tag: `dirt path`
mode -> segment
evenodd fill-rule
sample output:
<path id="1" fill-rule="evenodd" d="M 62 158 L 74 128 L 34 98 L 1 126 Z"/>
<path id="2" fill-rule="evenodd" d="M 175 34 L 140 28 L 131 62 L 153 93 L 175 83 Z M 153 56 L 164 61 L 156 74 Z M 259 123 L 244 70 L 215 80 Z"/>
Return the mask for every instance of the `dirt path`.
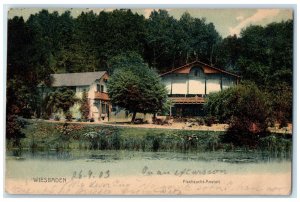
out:
<path id="1" fill-rule="evenodd" d="M 116 122 L 66 122 L 69 123 L 81 124 L 94 125 L 106 125 L 120 127 L 140 128 L 146 128 L 165 129 L 175 129 L 192 130 L 211 131 L 225 131 L 228 127 L 228 125 L 226 124 L 213 124 L 211 127 L 203 125 L 199 126 L 192 125 L 194 126 L 189 126 L 188 124 L 184 123 L 178 123 L 176 122 L 171 125 L 164 125 L 148 124 L 150 123 L 144 124 L 135 124 L 120 122 L 114 123 Z M 47 122 L 56 123 L 66 123 L 63 121 L 58 121 L 46 120 Z"/>
<path id="2" fill-rule="evenodd" d="M 188 124 L 180 122 L 175 122 L 171 125 L 164 125 L 148 124 L 150 123 L 144 124 L 133 124 L 125 122 L 74 122 L 66 122 L 68 123 L 82 124 L 91 125 L 106 125 L 118 127 L 140 128 L 144 128 L 165 129 L 189 130 L 210 131 L 225 131 L 227 130 L 229 125 L 227 124 L 212 124 L 212 126 L 208 126 L 202 125 L 199 126 L 195 125 L 191 126 Z M 279 128 L 276 124 L 275 127 L 269 128 L 270 131 L 275 133 L 286 134 L 292 134 L 292 124 L 288 124 L 288 126 L 287 127 Z M 63 121 L 44 120 L 47 122 L 56 123 L 66 123 Z"/>

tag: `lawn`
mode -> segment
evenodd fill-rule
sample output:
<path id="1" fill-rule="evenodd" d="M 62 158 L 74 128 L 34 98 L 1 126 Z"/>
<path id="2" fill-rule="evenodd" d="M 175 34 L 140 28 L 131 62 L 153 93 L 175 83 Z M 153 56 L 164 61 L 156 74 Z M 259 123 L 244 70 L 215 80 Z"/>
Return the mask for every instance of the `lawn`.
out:
<path id="1" fill-rule="evenodd" d="M 92 149 L 101 150 L 124 150 L 147 151 L 180 151 L 184 152 L 195 151 L 230 151 L 243 149 L 247 150 L 251 149 L 276 151 L 285 151 L 290 152 L 291 148 L 291 138 L 287 136 L 271 134 L 258 140 L 256 148 L 250 148 L 246 146 L 241 147 L 237 147 L 230 143 L 223 142 L 223 137 L 226 132 L 222 131 L 206 131 L 179 129 L 146 128 L 128 127 L 117 127 L 108 125 L 71 123 L 66 124 L 61 122 L 48 122 L 40 120 L 27 120 L 28 123 L 23 131 L 26 137 L 21 140 L 21 148 L 24 150 L 33 150 L 41 151 L 54 150 L 58 151 L 63 150 L 72 150 L 76 149 L 83 150 L 88 150 Z M 9 141 L 7 145 L 8 150 L 13 149 Z"/>

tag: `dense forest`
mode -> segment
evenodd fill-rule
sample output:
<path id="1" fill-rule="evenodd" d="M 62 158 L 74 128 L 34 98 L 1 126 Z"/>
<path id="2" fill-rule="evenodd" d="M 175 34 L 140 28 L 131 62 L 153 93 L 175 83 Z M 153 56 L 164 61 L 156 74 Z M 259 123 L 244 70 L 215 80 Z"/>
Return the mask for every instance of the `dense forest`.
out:
<path id="1" fill-rule="evenodd" d="M 54 73 L 108 70 L 111 74 L 113 68 L 111 65 L 114 57 L 124 53 L 133 52 L 139 54 L 150 67 L 162 72 L 196 60 L 200 60 L 211 65 L 239 74 L 243 80 L 251 81 L 261 88 L 272 93 L 274 98 L 281 100 L 281 104 L 286 102 L 288 110 L 292 110 L 292 95 L 293 47 L 293 20 L 283 21 L 279 23 L 272 23 L 264 26 L 251 25 L 241 31 L 240 36 L 229 36 L 223 39 L 212 24 L 203 19 L 194 18 L 188 13 L 184 13 L 180 19 L 175 19 L 165 10 L 153 11 L 148 19 L 141 15 L 134 13 L 128 9 L 121 9 L 110 12 L 101 11 L 98 15 L 92 11 L 86 13 L 82 12 L 78 17 L 74 18 L 68 10 L 61 15 L 56 12 L 50 13 L 45 9 L 31 16 L 26 21 L 21 17 L 15 17 L 8 20 L 7 76 L 7 113 L 30 117 L 34 115 L 39 115 L 38 110 L 42 102 L 38 86 L 49 86 L 51 82 L 50 74 Z M 289 93 L 286 97 L 281 95 Z M 283 107 L 279 103 L 278 108 Z"/>

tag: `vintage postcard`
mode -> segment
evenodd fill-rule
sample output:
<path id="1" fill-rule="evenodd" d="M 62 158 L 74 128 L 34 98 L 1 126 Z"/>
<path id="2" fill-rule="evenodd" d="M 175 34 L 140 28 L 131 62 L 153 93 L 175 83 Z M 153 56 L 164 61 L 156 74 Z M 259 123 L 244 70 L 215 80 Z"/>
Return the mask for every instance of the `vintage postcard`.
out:
<path id="1" fill-rule="evenodd" d="M 12 8 L 8 12 L 7 27 L 6 126 L 5 187 L 6 194 L 139 195 L 278 195 L 289 196 L 292 192 L 292 134 L 294 25 L 293 8 L 160 8 L 73 8 Z"/>

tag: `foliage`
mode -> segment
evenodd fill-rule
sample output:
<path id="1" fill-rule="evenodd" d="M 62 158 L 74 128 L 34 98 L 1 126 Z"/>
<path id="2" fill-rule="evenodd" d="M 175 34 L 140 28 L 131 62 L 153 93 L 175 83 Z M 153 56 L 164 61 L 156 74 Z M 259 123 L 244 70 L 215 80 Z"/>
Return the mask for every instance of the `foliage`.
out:
<path id="1" fill-rule="evenodd" d="M 163 133 L 159 134 L 150 134 L 148 133 L 145 138 L 145 144 L 144 142 L 145 146 L 144 149 L 146 150 L 150 150 L 156 152 L 158 151 L 161 146 L 160 143 L 162 140 L 162 136 L 164 135 Z M 146 143 L 147 142 L 149 143 Z"/>
<path id="2" fill-rule="evenodd" d="M 69 110 L 65 112 L 65 117 L 67 121 L 71 121 L 72 119 L 72 112 L 71 114 L 70 110 Z"/>
<path id="3" fill-rule="evenodd" d="M 277 136 L 273 134 L 266 137 L 260 139 L 258 145 L 258 147 L 262 150 L 267 150 L 273 153 L 290 153 L 291 151 L 292 146 L 289 137 L 281 137 L 277 135 Z"/>
<path id="4" fill-rule="evenodd" d="M 256 84 L 262 87 L 270 87 L 275 84 L 282 82 L 288 83 L 288 85 L 292 85 L 292 74 L 293 62 L 292 58 L 293 46 L 293 20 L 287 20 L 289 21 L 278 23 L 273 23 L 269 24 L 265 27 L 259 26 L 249 26 L 241 32 L 241 42 L 240 56 L 238 60 L 238 65 L 240 69 L 240 73 L 247 79 L 256 82 Z M 278 74 L 283 75 L 279 80 Z"/>
<path id="5" fill-rule="evenodd" d="M 208 101 L 205 105 L 205 109 L 208 113 L 210 115 L 216 116 L 219 121 L 229 123 L 228 136 L 228 141 L 232 141 L 237 144 L 248 144 L 250 140 L 246 138 L 253 140 L 254 134 L 265 134 L 268 126 L 268 121 L 271 116 L 271 104 L 269 101 L 269 95 L 261 91 L 255 84 L 251 83 L 244 83 L 231 88 L 230 88 L 218 93 L 213 94 L 208 97 Z"/>
<path id="6" fill-rule="evenodd" d="M 235 72 L 238 72 L 239 68 L 237 64 L 238 61 L 241 56 L 241 47 L 242 49 L 241 39 L 239 38 L 235 35 L 231 36 L 228 36 L 221 41 L 221 42 L 216 45 L 216 56 L 217 54 L 216 62 L 218 66 L 227 70 Z"/>
<path id="7" fill-rule="evenodd" d="M 87 93 L 84 89 L 84 91 L 82 95 L 80 110 L 81 114 L 83 120 L 86 121 L 89 119 L 90 110 L 90 106 Z"/>
<path id="8" fill-rule="evenodd" d="M 21 18 L 17 17 L 9 21 L 9 42 L 9 50 L 13 57 L 24 57 L 19 52 L 32 54 L 34 62 L 43 67 L 43 71 L 47 74 L 49 71 L 60 72 L 77 72 L 103 70 L 110 70 L 109 61 L 112 57 L 128 51 L 138 52 L 152 66 L 160 70 L 165 71 L 165 67 L 178 66 L 196 59 L 200 58 L 206 62 L 211 62 L 215 59 L 214 46 L 222 39 L 212 23 L 206 23 L 205 19 L 192 18 L 190 14 L 186 13 L 178 20 L 170 16 L 167 10 L 152 11 L 148 20 L 144 16 L 133 12 L 129 9 L 116 9 L 111 12 L 107 12 L 103 11 L 97 14 L 92 11 L 87 12 L 83 12 L 76 18 L 72 17 L 70 11 L 66 11 L 60 15 L 58 12 L 51 13 L 45 9 L 36 14 L 30 16 L 26 22 Z M 23 44 L 25 49 L 30 49 L 30 52 L 23 51 Z M 33 54 L 38 48 L 40 51 Z M 27 43 L 35 46 L 27 46 Z M 9 59 L 15 59 L 10 56 Z"/>
<path id="9" fill-rule="evenodd" d="M 135 52 L 126 52 L 121 54 L 120 54 L 113 57 L 108 61 L 109 65 L 109 70 L 110 74 L 113 74 L 115 69 L 125 69 L 131 66 L 136 66 L 138 67 L 142 65 L 145 65 L 143 60 L 140 55 L 139 55 Z"/>
<path id="10" fill-rule="evenodd" d="M 156 68 L 160 73 L 182 65 L 198 59 L 204 62 L 241 74 L 242 78 L 256 83 L 259 87 L 269 89 L 273 86 L 283 82 L 292 87 L 293 47 L 293 20 L 269 24 L 264 27 L 255 25 L 251 25 L 244 29 L 239 36 L 229 36 L 222 39 L 212 23 L 208 23 L 205 19 L 194 18 L 187 12 L 182 15 L 180 19 L 176 19 L 169 14 L 167 10 L 153 10 L 148 19 L 143 16 L 133 12 L 129 9 L 117 9 L 110 12 L 103 11 L 98 14 L 92 11 L 82 12 L 77 18 L 71 17 L 71 12 L 67 11 L 61 14 L 45 10 L 33 15 L 26 21 L 21 17 L 15 17 L 8 20 L 7 75 L 7 107 L 14 105 L 19 108 L 19 115 L 28 118 L 35 116 L 39 117 L 43 112 L 43 104 L 40 89 L 51 86 L 51 73 L 77 72 L 108 70 L 111 74 L 117 66 L 115 62 L 121 61 L 118 57 L 124 53 L 136 52 L 152 67 Z"/>
<path id="11" fill-rule="evenodd" d="M 64 114 L 66 115 L 70 114 L 69 110 L 71 106 L 73 106 L 78 100 L 75 96 L 75 92 L 72 90 L 65 87 L 61 87 L 63 88 L 58 88 L 54 91 L 49 93 L 48 97 L 46 97 L 47 103 L 47 107 L 45 107 L 53 112 L 58 112 L 59 110 L 63 110 Z"/>
<path id="12" fill-rule="evenodd" d="M 132 122 L 134 122 L 136 113 L 138 112 L 143 113 L 155 113 L 162 109 L 165 102 L 167 98 L 167 93 L 166 89 L 164 85 L 161 81 L 158 74 L 147 66 L 138 55 L 134 53 L 130 53 L 129 56 L 118 56 L 118 58 L 121 62 L 115 64 L 123 64 L 119 66 L 115 65 L 115 70 L 113 74 L 108 82 L 108 92 L 112 103 L 132 112 L 133 112 Z"/>
<path id="13" fill-rule="evenodd" d="M 122 128 L 109 126 L 65 123 L 51 123 L 47 122 L 30 120 L 28 126 L 21 131 L 27 136 L 21 139 L 22 147 L 25 149 L 29 148 L 34 144 L 37 150 L 51 150 L 56 149 L 71 150 L 69 149 L 78 150 L 99 150 L 125 150 L 148 151 L 176 151 L 187 152 L 224 151 L 247 150 L 249 146 L 243 145 L 234 145 L 224 141 L 225 132 L 207 131 L 155 129 L 137 128 Z M 267 136 L 258 138 L 256 148 L 250 148 L 258 151 L 269 152 L 276 152 L 279 154 L 290 154 L 292 147 L 292 136 L 289 134 L 284 135 L 278 134 L 271 134 Z M 276 138 L 276 142 L 271 143 L 272 136 Z"/>
<path id="14" fill-rule="evenodd" d="M 216 118 L 214 116 L 210 115 L 206 116 L 205 115 L 204 122 L 207 126 L 212 126 L 212 124 L 216 123 Z"/>
<path id="15" fill-rule="evenodd" d="M 203 17 L 202 19 L 194 18 L 187 12 L 183 14 L 179 20 L 177 20 L 173 17 L 165 10 L 160 10 L 151 12 L 148 20 L 146 22 L 147 27 L 145 36 L 146 44 L 145 60 L 152 66 L 157 68 L 161 71 L 167 71 L 166 67 L 171 67 L 173 68 L 198 59 L 198 58 L 207 63 L 211 63 L 215 61 L 214 46 L 222 39 L 212 23 L 206 23 L 206 21 Z"/>
<path id="16" fill-rule="evenodd" d="M 270 92 L 270 96 L 272 96 L 271 102 L 272 106 L 272 116 L 274 120 L 275 121 L 279 123 L 281 127 L 286 127 L 288 122 L 292 122 L 292 111 L 293 107 L 292 104 L 293 102 L 292 89 L 288 84 L 284 83 L 276 83 L 278 84 L 272 86 L 269 90 Z"/>
<path id="17" fill-rule="evenodd" d="M 170 108 L 173 107 L 173 104 L 171 100 L 167 98 L 165 102 L 164 102 L 162 107 L 160 111 L 162 115 L 171 115 L 169 114 L 170 112 Z"/>
<path id="18" fill-rule="evenodd" d="M 102 128 L 97 132 L 90 132 L 83 134 L 83 137 L 88 140 L 90 144 L 89 147 L 91 149 L 102 149 L 100 150 L 110 149 L 119 150 L 121 146 L 121 143 L 120 132 L 118 129 L 114 128 Z"/>
<path id="19" fill-rule="evenodd" d="M 22 128 L 24 128 L 26 124 L 26 121 L 22 120 L 21 118 L 16 115 L 14 115 L 8 114 L 6 118 L 6 137 L 8 140 L 13 139 L 15 147 L 16 146 L 18 146 L 21 138 L 25 138 L 25 134 L 22 132 Z"/>

